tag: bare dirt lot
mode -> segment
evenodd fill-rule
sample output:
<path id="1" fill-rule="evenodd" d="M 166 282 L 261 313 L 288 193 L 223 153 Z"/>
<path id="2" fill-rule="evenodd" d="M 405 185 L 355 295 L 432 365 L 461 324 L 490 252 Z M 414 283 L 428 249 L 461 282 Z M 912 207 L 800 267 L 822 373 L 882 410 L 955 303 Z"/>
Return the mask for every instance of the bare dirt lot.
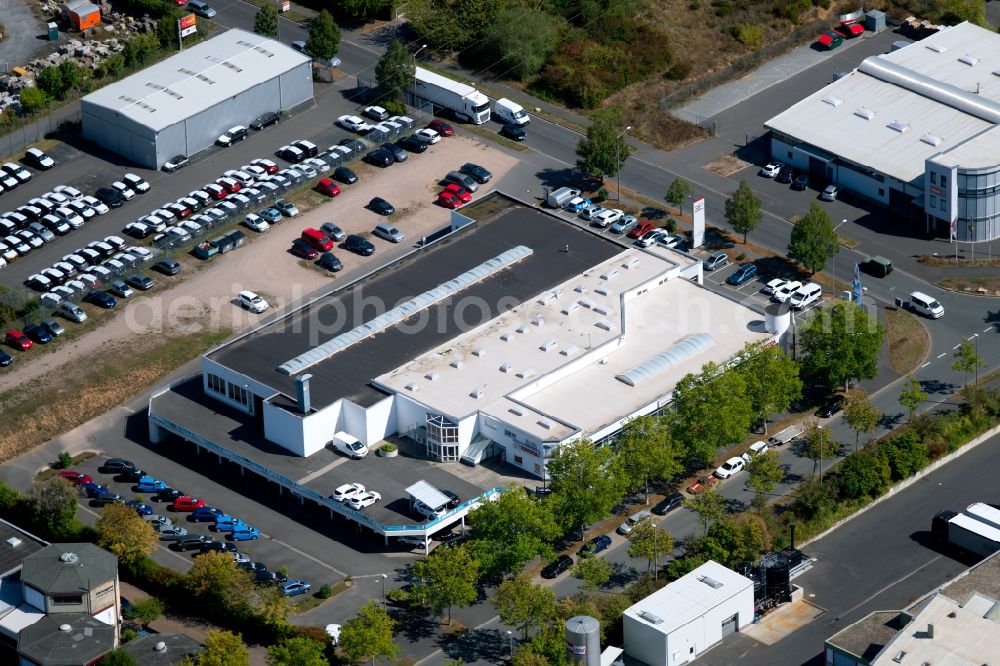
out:
<path id="1" fill-rule="evenodd" d="M 474 195 L 478 199 L 495 187 L 517 162 L 515 157 L 474 141 L 456 136 L 444 140 L 421 155 L 411 155 L 406 162 L 383 169 L 358 165 L 359 182 L 343 187 L 341 195 L 323 203 L 314 191 L 292 198 L 303 204 L 301 216 L 283 221 L 261 235 L 244 229 L 250 238 L 246 246 L 204 262 L 185 255 L 181 275 L 172 278 L 154 274 L 157 285 L 149 295 L 136 295 L 119 305 L 119 310 L 94 329 L 42 355 L 33 350 L 19 357 L 17 364 L 0 375 L 0 459 L 9 459 L 150 387 L 175 368 L 235 332 L 260 321 L 262 315 L 253 315 L 234 304 L 240 290 L 248 289 L 265 296 L 272 308 L 265 316 L 335 282 L 346 281 L 391 257 L 403 254 L 424 237 L 447 225 L 451 213 L 433 203 L 440 188 L 436 179 L 469 160 L 485 166 L 495 177 Z M 378 222 L 387 220 L 407 235 L 404 243 L 396 245 L 373 237 L 376 254 L 365 258 L 336 249 L 345 270 L 331 275 L 288 253 L 291 242 L 305 227 L 316 227 L 331 220 L 349 233 L 368 233 Z M 386 219 L 364 208 L 375 195 L 389 199 L 398 212 Z"/>

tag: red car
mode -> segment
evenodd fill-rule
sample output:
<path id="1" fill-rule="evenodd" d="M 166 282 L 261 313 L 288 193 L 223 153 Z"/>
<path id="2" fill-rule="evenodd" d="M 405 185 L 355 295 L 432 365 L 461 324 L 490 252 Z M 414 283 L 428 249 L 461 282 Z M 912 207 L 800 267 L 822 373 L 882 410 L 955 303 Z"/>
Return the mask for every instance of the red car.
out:
<path id="1" fill-rule="evenodd" d="M 6 344 L 15 349 L 22 351 L 26 351 L 32 348 L 33 344 L 32 340 L 20 331 L 14 330 L 10 330 L 6 332 L 5 339 Z"/>
<path id="2" fill-rule="evenodd" d="M 241 190 L 241 184 L 236 180 L 226 177 L 217 179 L 216 184 L 224 188 L 226 192 L 230 194 L 238 192 Z"/>
<path id="3" fill-rule="evenodd" d="M 221 185 L 215 183 L 211 183 L 206 185 L 203 189 L 212 199 L 217 201 L 220 200 L 225 199 L 228 193 Z"/>
<path id="4" fill-rule="evenodd" d="M 707 476 L 705 477 L 700 477 L 687 488 L 688 492 L 693 495 L 698 494 L 710 488 L 714 487 L 718 480 L 715 476 Z"/>
<path id="5" fill-rule="evenodd" d="M 266 171 L 267 174 L 276 174 L 279 170 L 279 166 L 275 163 L 273 161 L 261 158 L 261 159 L 252 160 L 251 165 L 258 166 Z"/>
<path id="6" fill-rule="evenodd" d="M 456 183 L 449 183 L 444 189 L 445 192 L 449 192 L 460 199 L 462 203 L 467 203 L 471 200 L 472 196 L 471 192 Z"/>
<path id="7" fill-rule="evenodd" d="M 319 252 L 314 248 L 301 239 L 296 239 L 292 241 L 291 253 L 294 255 L 308 260 L 312 260 L 319 256 Z"/>
<path id="8" fill-rule="evenodd" d="M 86 483 L 92 483 L 93 479 L 90 475 L 71 470 L 63 470 L 58 473 L 58 477 L 66 480 L 75 485 Z"/>
<path id="9" fill-rule="evenodd" d="M 442 136 L 451 136 L 455 133 L 453 127 L 443 121 L 438 119 L 433 119 L 427 126 L 427 127 L 436 131 Z"/>
<path id="10" fill-rule="evenodd" d="M 332 197 L 334 197 L 340 194 L 340 187 L 329 178 L 322 178 L 317 184 L 316 188 L 319 193 Z"/>
<path id="11" fill-rule="evenodd" d="M 461 200 L 453 193 L 447 191 L 443 191 L 438 195 L 437 204 L 443 207 L 451 209 L 458 209 L 462 204 Z"/>
<path id="12" fill-rule="evenodd" d="M 627 234 L 629 238 L 637 239 L 656 228 L 654 223 L 648 220 L 640 220 L 638 224 Z"/>
<path id="13" fill-rule="evenodd" d="M 200 499 L 187 496 L 180 496 L 173 501 L 171 508 L 175 511 L 183 511 L 190 512 L 202 507 L 206 506 L 205 502 Z"/>
<path id="14" fill-rule="evenodd" d="M 177 6 L 184 6 L 187 4 L 187 0 L 175 0 L 176 7 Z"/>

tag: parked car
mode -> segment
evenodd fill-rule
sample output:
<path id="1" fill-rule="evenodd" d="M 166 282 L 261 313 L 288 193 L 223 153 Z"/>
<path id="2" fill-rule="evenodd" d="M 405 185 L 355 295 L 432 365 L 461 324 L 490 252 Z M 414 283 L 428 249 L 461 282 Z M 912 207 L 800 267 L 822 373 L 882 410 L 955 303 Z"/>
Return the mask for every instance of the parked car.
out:
<path id="1" fill-rule="evenodd" d="M 41 321 L 41 327 L 47 331 L 51 336 L 56 337 L 63 335 L 65 332 L 65 328 L 53 319 L 45 319 Z"/>
<path id="2" fill-rule="evenodd" d="M 670 512 L 679 507 L 683 504 L 684 498 L 682 494 L 677 492 L 669 494 L 662 500 L 651 508 L 651 512 L 657 515 L 665 515 Z"/>
<path id="3" fill-rule="evenodd" d="M 771 296 L 771 300 L 781 303 L 788 301 L 792 294 L 794 294 L 802 285 L 801 281 L 791 280 L 777 287 L 773 292 Z"/>
<path id="4" fill-rule="evenodd" d="M 769 162 L 759 171 L 759 175 L 768 178 L 775 178 L 781 170 L 783 165 L 778 162 Z"/>
<path id="5" fill-rule="evenodd" d="M 194 509 L 190 514 L 188 518 L 191 522 L 210 522 L 215 523 L 218 517 L 225 514 L 219 509 L 206 506 L 201 506 Z"/>
<path id="6" fill-rule="evenodd" d="M 149 505 L 139 500 L 130 500 L 125 502 L 126 506 L 136 511 L 137 515 L 142 516 L 149 516 L 153 514 L 153 508 Z"/>
<path id="7" fill-rule="evenodd" d="M 85 301 L 97 305 L 102 308 L 107 309 L 112 309 L 116 307 L 117 302 L 110 294 L 105 291 L 99 290 L 92 290 L 82 299 Z"/>
<path id="8" fill-rule="evenodd" d="M 320 268 L 330 272 L 337 272 L 343 269 L 343 262 L 331 252 L 323 252 L 316 264 Z"/>
<path id="9" fill-rule="evenodd" d="M 816 416 L 823 418 L 829 418 L 841 410 L 844 402 L 844 395 L 835 395 L 822 404 L 816 412 Z"/>
<path id="10" fill-rule="evenodd" d="M 791 189 L 799 191 L 803 191 L 809 188 L 809 174 L 802 173 L 795 177 L 791 185 Z"/>
<path id="11" fill-rule="evenodd" d="M 250 128 L 256 130 L 261 130 L 267 127 L 278 123 L 281 117 L 275 112 L 267 112 L 262 114 L 250 122 Z"/>
<path id="12" fill-rule="evenodd" d="M 768 294 L 772 294 L 778 289 L 791 281 L 786 278 L 774 278 L 766 283 L 762 289 L 763 293 Z"/>
<path id="13" fill-rule="evenodd" d="M 153 269 L 169 276 L 175 275 L 181 271 L 181 265 L 176 260 L 170 259 L 165 259 L 154 264 Z"/>
<path id="14" fill-rule="evenodd" d="M 462 202 L 460 198 L 453 193 L 449 192 L 443 191 L 438 194 L 436 203 L 441 206 L 448 209 L 456 209 L 462 206 Z"/>
<path id="15" fill-rule="evenodd" d="M 824 189 L 820 196 L 821 200 L 826 201 L 833 201 L 837 199 L 839 195 L 839 189 L 836 185 L 830 184 Z"/>
<path id="16" fill-rule="evenodd" d="M 181 168 L 186 167 L 189 163 L 189 158 L 184 155 L 176 155 L 176 156 L 169 158 L 162 167 L 165 172 L 171 173 Z"/>
<path id="17" fill-rule="evenodd" d="M 196 550 L 200 550 L 203 545 L 211 541 L 210 536 L 189 534 L 188 535 L 175 539 L 170 547 L 175 550 L 181 551 Z"/>
<path id="18" fill-rule="evenodd" d="M 414 153 L 419 154 L 425 152 L 429 145 L 414 135 L 411 135 L 398 140 L 397 144 L 401 146 L 408 151 Z"/>
<path id="19" fill-rule="evenodd" d="M 219 136 L 216 142 L 220 145 L 225 146 L 232 146 L 235 142 L 244 140 L 247 138 L 248 132 L 247 128 L 241 125 L 235 125 Z"/>
<path id="20" fill-rule="evenodd" d="M 293 255 L 309 260 L 312 260 L 318 257 L 319 253 L 316 249 L 301 239 L 293 239 L 290 251 Z"/>
<path id="21" fill-rule="evenodd" d="M 655 224 L 649 220 L 639 220 L 635 226 L 628 232 L 627 237 L 638 240 L 652 231 L 656 230 Z"/>
<path id="22" fill-rule="evenodd" d="M 609 229 L 610 232 L 616 234 L 625 234 L 635 227 L 638 223 L 637 217 L 630 215 L 626 215 L 611 225 Z"/>
<path id="23" fill-rule="evenodd" d="M 714 476 L 703 476 L 696 479 L 687 489 L 690 494 L 695 495 L 700 493 L 714 486 L 717 482 L 717 478 Z"/>
<path id="24" fill-rule="evenodd" d="M 357 182 L 358 178 L 354 171 L 349 168 L 344 166 L 339 166 L 333 172 L 333 178 L 345 184 L 352 184 Z"/>
<path id="25" fill-rule="evenodd" d="M 165 482 L 162 481 L 150 476 L 144 476 L 138 480 L 134 488 L 136 492 L 145 493 L 156 493 L 167 487 Z"/>
<path id="26" fill-rule="evenodd" d="M 751 445 L 746 452 L 744 452 L 741 456 L 745 463 L 749 463 L 753 460 L 767 453 L 768 451 L 768 444 L 764 441 L 758 441 Z"/>
<path id="27" fill-rule="evenodd" d="M 274 204 L 274 208 L 281 212 L 283 216 L 292 217 L 299 215 L 299 209 L 293 204 L 283 199 L 277 199 Z"/>
<path id="28" fill-rule="evenodd" d="M 183 495 L 174 499 L 170 509 L 180 512 L 192 512 L 198 509 L 206 506 L 204 500 L 185 495 Z"/>
<path id="29" fill-rule="evenodd" d="M 150 185 L 145 179 L 133 173 L 125 173 L 122 179 L 125 184 L 135 192 L 138 194 L 144 194 L 150 190 Z"/>
<path id="30" fill-rule="evenodd" d="M 255 540 L 259 538 L 261 534 L 259 529 L 246 525 L 242 525 L 231 531 L 228 536 L 229 540 L 236 541 Z"/>
<path id="31" fill-rule="evenodd" d="M 752 263 L 748 263 L 741 266 L 726 279 L 726 283 L 733 286 L 738 286 L 757 276 L 758 269 L 756 265 Z"/>
<path id="32" fill-rule="evenodd" d="M 269 306 L 265 299 L 253 292 L 244 290 L 239 293 L 237 299 L 240 306 L 251 312 L 258 314 L 265 312 Z"/>
<path id="33" fill-rule="evenodd" d="M 9 346 L 20 351 L 27 351 L 31 349 L 34 343 L 23 332 L 16 330 L 8 330 L 5 335 L 5 343 Z"/>
<path id="34" fill-rule="evenodd" d="M 742 471 L 745 465 L 745 462 L 742 457 L 732 457 L 726 461 L 715 470 L 714 476 L 720 479 L 727 479 L 740 471 Z"/>
<path id="35" fill-rule="evenodd" d="M 396 163 L 408 160 L 408 154 L 404 148 L 394 143 L 384 143 L 380 146 L 381 150 L 388 152 Z"/>
<path id="36" fill-rule="evenodd" d="M 122 206 L 125 200 L 121 193 L 110 187 L 99 187 L 95 193 L 96 198 L 110 208 L 118 208 Z"/>
<path id="37" fill-rule="evenodd" d="M 121 298 L 129 298 L 135 293 L 124 281 L 116 280 L 110 284 L 108 291 Z"/>
<path id="38" fill-rule="evenodd" d="M 582 545 L 578 552 L 579 556 L 594 556 L 611 546 L 612 540 L 610 536 L 606 535 L 600 535 L 592 538 Z"/>
<path id="39" fill-rule="evenodd" d="M 74 470 L 62 470 L 57 474 L 58 478 L 66 480 L 75 485 L 80 485 L 86 483 L 92 483 L 93 479 L 90 475 Z"/>
<path id="40" fill-rule="evenodd" d="M 330 197 L 334 197 L 340 194 L 340 188 L 332 179 L 324 178 L 319 180 L 316 186 L 316 190 L 320 193 Z"/>
<path id="41" fill-rule="evenodd" d="M 282 584 L 280 588 L 283 595 L 287 597 L 296 596 L 307 592 L 312 589 L 310 584 L 300 580 L 289 580 Z"/>
<path id="42" fill-rule="evenodd" d="M 91 499 L 90 505 L 97 507 L 103 507 L 108 505 L 117 503 L 124 504 L 125 500 L 122 495 L 108 491 L 100 493 Z"/>
<path id="43" fill-rule="evenodd" d="M 352 496 L 347 502 L 352 509 L 360 510 L 372 505 L 381 500 L 381 496 L 380 493 L 373 491 L 368 491 Z"/>
<path id="44" fill-rule="evenodd" d="M 118 474 L 127 471 L 133 471 L 138 469 L 132 461 L 121 458 L 108 458 L 99 466 L 98 471 L 102 473 Z"/>
<path id="45" fill-rule="evenodd" d="M 35 324 L 26 324 L 23 329 L 23 333 L 29 337 L 34 342 L 40 344 L 47 344 L 52 341 L 52 336 L 49 332 L 39 325 Z"/>
<path id="46" fill-rule="evenodd" d="M 419 140 L 429 145 L 432 145 L 440 142 L 441 138 L 440 134 L 435 129 L 425 128 L 415 132 L 414 136 Z"/>
<path id="47" fill-rule="evenodd" d="M 174 526 L 165 527 L 158 531 L 161 540 L 165 540 L 167 541 L 179 539 L 188 535 L 188 531 L 186 528 L 174 525 Z"/>
<path id="48" fill-rule="evenodd" d="M 541 571 L 541 577 L 548 579 L 554 579 L 571 568 L 574 562 L 570 556 L 561 554 L 558 558 L 544 567 Z"/>
<path id="49" fill-rule="evenodd" d="M 380 223 L 374 227 L 373 234 L 375 236 L 394 243 L 399 243 L 405 241 L 405 234 L 397 229 L 393 226 L 387 223 Z"/>
<path id="50" fill-rule="evenodd" d="M 186 495 L 185 491 L 169 487 L 165 487 L 160 489 L 153 495 L 153 499 L 157 501 L 168 502 L 172 504 L 175 500 Z"/>
<path id="51" fill-rule="evenodd" d="M 330 499 L 340 502 L 346 502 L 355 497 L 366 492 L 365 486 L 359 483 L 348 483 L 340 486 L 330 495 Z"/>
<path id="52" fill-rule="evenodd" d="M 391 203 L 380 197 L 373 197 L 368 204 L 368 208 L 380 215 L 387 216 L 394 214 L 395 210 Z"/>
<path id="53" fill-rule="evenodd" d="M 243 225 L 259 233 L 263 233 L 269 229 L 269 224 L 256 214 L 250 213 L 252 214 L 247 214 L 243 222 Z"/>
<path id="54" fill-rule="evenodd" d="M 776 182 L 783 184 L 788 184 L 792 182 L 795 173 L 792 167 L 786 165 L 781 167 L 776 177 L 775 178 Z"/>
<path id="55" fill-rule="evenodd" d="M 357 132 L 368 131 L 372 126 L 359 117 L 351 115 L 343 115 L 337 118 L 336 124 L 350 131 Z"/>
<path id="56" fill-rule="evenodd" d="M 454 129 L 451 125 L 440 119 L 433 119 L 428 123 L 427 128 L 432 130 L 444 137 L 452 136 L 454 133 Z"/>
<path id="57" fill-rule="evenodd" d="M 55 161 L 43 151 L 35 147 L 27 148 L 24 160 L 29 165 L 41 170 L 47 170 L 51 168 L 55 165 Z"/>
<path id="58" fill-rule="evenodd" d="M 379 149 L 370 152 L 365 155 L 364 161 L 375 166 L 384 168 L 392 165 L 395 161 L 391 153 L 385 150 Z"/>
<path id="59" fill-rule="evenodd" d="M 131 286 L 142 291 L 150 290 L 154 285 L 154 281 L 147 276 L 140 274 L 133 274 L 126 279 L 126 282 Z"/>
<path id="60" fill-rule="evenodd" d="M 726 254 L 722 252 L 717 252 L 705 259 L 703 263 L 704 271 L 712 272 L 728 264 L 728 258 Z"/>
<path id="61" fill-rule="evenodd" d="M 379 106 L 372 105 L 366 107 L 362 110 L 363 115 L 376 121 L 382 121 L 389 118 L 389 114 L 387 110 Z"/>
<path id="62" fill-rule="evenodd" d="M 373 244 L 362 236 L 351 234 L 346 237 L 343 247 L 348 250 L 364 256 L 370 256 L 375 252 L 375 248 Z"/>
<path id="63" fill-rule="evenodd" d="M 13 358 L 8 354 L 2 350 L 0 350 L 0 367 L 6 367 L 12 364 Z"/>

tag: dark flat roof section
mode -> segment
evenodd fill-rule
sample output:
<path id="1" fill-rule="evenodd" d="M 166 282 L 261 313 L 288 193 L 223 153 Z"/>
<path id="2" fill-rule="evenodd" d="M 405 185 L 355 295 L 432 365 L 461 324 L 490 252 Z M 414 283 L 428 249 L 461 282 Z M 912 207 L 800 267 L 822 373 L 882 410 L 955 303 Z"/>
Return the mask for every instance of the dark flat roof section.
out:
<path id="1" fill-rule="evenodd" d="M 621 252 L 622 246 L 547 214 L 525 207 L 513 209 L 493 220 L 474 223 L 451 236 L 386 267 L 375 273 L 210 354 L 211 360 L 274 388 L 286 397 L 275 401 L 286 406 L 294 405 L 294 377 L 278 373 L 278 366 L 306 351 L 368 321 L 407 300 L 441 284 L 520 244 L 532 248 L 533 254 L 496 275 L 469 287 L 456 297 L 433 306 L 408 321 L 370 337 L 309 368 L 312 406 L 318 410 L 342 398 L 368 407 L 386 396 L 369 384 L 372 379 L 399 366 L 498 315 L 508 304 L 522 303 Z"/>

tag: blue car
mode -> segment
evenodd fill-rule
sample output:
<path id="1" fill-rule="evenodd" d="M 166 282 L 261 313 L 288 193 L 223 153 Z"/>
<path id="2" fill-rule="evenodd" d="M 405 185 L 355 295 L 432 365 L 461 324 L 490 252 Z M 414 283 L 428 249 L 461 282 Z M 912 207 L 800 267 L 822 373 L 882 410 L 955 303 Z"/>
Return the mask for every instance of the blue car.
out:
<path id="1" fill-rule="evenodd" d="M 753 278 L 757 275 L 757 265 L 750 263 L 741 266 L 731 275 L 726 279 L 726 283 L 730 285 L 737 286 Z"/>
<path id="2" fill-rule="evenodd" d="M 134 489 L 138 492 L 155 493 L 167 487 L 165 482 L 159 480 L 149 476 L 144 476 L 139 479 Z"/>
<path id="3" fill-rule="evenodd" d="M 258 216 L 262 218 L 270 224 L 275 224 L 280 222 L 283 218 L 283 216 L 281 212 L 275 208 L 269 207 L 258 212 Z"/>
<path id="4" fill-rule="evenodd" d="M 8 354 L 1 350 L 0 351 L 0 367 L 4 367 L 8 366 L 12 363 L 13 359 Z"/>
<path id="5" fill-rule="evenodd" d="M 303 581 L 293 579 L 288 581 L 281 585 L 281 590 L 283 595 L 289 597 L 306 593 L 311 589 L 311 585 Z"/>
<path id="6" fill-rule="evenodd" d="M 582 546 L 579 551 L 578 555 L 588 555 L 593 556 L 610 547 L 612 540 L 610 536 L 606 535 L 600 535 L 591 539 Z"/>
<path id="7" fill-rule="evenodd" d="M 95 498 L 101 494 L 109 492 L 108 487 L 92 482 L 80 484 L 80 492 L 85 493 L 88 498 Z"/>
<path id="8" fill-rule="evenodd" d="M 99 290 L 95 290 L 88 293 L 83 299 L 86 302 L 92 303 L 104 309 L 111 309 L 116 307 L 117 301 L 107 292 Z"/>
<path id="9" fill-rule="evenodd" d="M 227 536 L 233 541 L 255 540 L 260 537 L 260 531 L 256 528 L 251 527 L 245 524 L 241 524 L 239 529 L 235 529 Z"/>
<path id="10" fill-rule="evenodd" d="M 138 500 L 132 500 L 125 502 L 125 505 L 135 510 L 139 516 L 148 516 L 153 514 L 153 507 Z"/>
<path id="11" fill-rule="evenodd" d="M 248 528 L 249 526 L 240 519 L 229 516 L 223 516 L 216 519 L 215 527 L 216 531 L 230 532 L 239 530 L 243 528 Z"/>
<path id="12" fill-rule="evenodd" d="M 215 522 L 220 517 L 226 516 L 221 510 L 206 506 L 197 508 L 190 514 L 189 519 L 194 522 Z"/>
<path id="13" fill-rule="evenodd" d="M 593 205 L 591 200 L 586 197 L 575 197 L 564 207 L 569 211 L 577 214 L 590 207 Z"/>

